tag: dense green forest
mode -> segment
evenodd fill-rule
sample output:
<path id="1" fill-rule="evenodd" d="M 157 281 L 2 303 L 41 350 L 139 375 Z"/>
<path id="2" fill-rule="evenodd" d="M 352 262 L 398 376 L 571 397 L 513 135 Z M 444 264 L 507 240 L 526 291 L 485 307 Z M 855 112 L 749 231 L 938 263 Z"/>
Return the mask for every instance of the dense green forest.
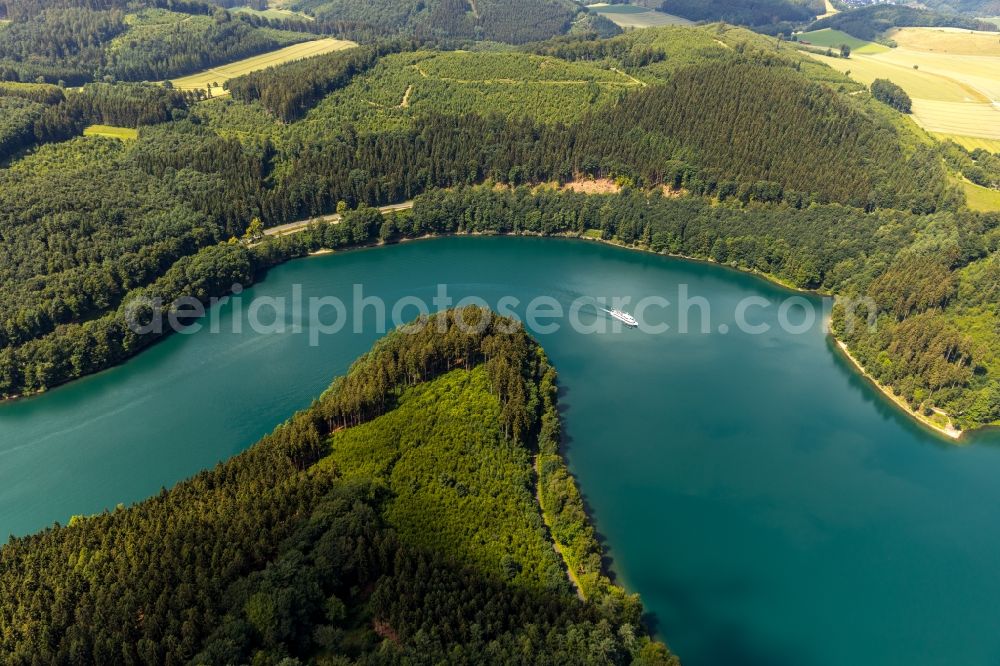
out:
<path id="1" fill-rule="evenodd" d="M 778 24 L 799 24 L 814 20 L 816 16 L 826 13 L 824 3 L 816 0 L 714 0 L 663 0 L 659 10 L 695 21 L 723 21 L 733 24 L 760 27 Z"/>
<path id="2" fill-rule="evenodd" d="M 35 139 L 34 125 L 41 117 L 45 109 L 44 105 L 23 98 L 0 96 L 0 159 L 5 158 L 34 143 Z"/>
<path id="3" fill-rule="evenodd" d="M 250 73 L 227 82 L 225 86 L 234 99 L 243 102 L 258 102 L 274 116 L 286 122 L 295 121 L 329 94 L 349 84 L 353 78 L 372 68 L 380 59 L 387 54 L 415 48 L 415 44 L 385 42 L 374 46 L 363 46 L 343 52 L 336 52 Z"/>
<path id="4" fill-rule="evenodd" d="M 974 30 L 987 30 L 994 31 L 998 29 L 996 24 L 953 14 L 947 14 L 900 5 L 875 5 L 848 10 L 816 21 L 807 29 L 811 31 L 827 28 L 840 30 L 860 39 L 872 41 L 878 38 L 881 33 L 896 27 L 953 27 Z"/>
<path id="5" fill-rule="evenodd" d="M 180 1 L 160 3 L 159 8 L 101 2 L 89 4 L 80 2 L 44 4 L 20 3 L 10 5 L 7 12 L 15 20 L 0 31 L 0 80 L 28 82 L 43 81 L 76 85 L 99 79 L 135 81 L 167 79 L 316 37 L 304 31 L 308 25 L 292 25 L 229 12 L 205 3 Z"/>
<path id="6" fill-rule="evenodd" d="M 975 17 L 991 17 L 1000 16 L 1000 0 L 924 0 L 921 4 L 931 9 L 947 14 L 960 13 L 969 15 Z"/>
<path id="7" fill-rule="evenodd" d="M 103 124 L 136 128 L 140 126 L 161 123 L 187 114 L 187 96 L 171 89 L 151 84 L 88 84 L 67 94 L 57 86 L 7 83 L 8 94 L 0 94 L 0 105 L 8 110 L 0 137 L 0 161 L 6 160 L 23 149 L 49 142 L 66 140 L 80 135 L 89 124 Z"/>
<path id="8" fill-rule="evenodd" d="M 253 26 L 251 18 L 217 9 L 213 16 L 188 15 L 162 10 L 145 10 L 130 20 L 127 32 L 111 41 L 105 53 L 105 59 L 98 71 L 98 75 L 109 75 L 119 80 L 134 81 L 153 81 L 170 78 L 277 49 L 313 37 L 306 33 Z"/>
<path id="9" fill-rule="evenodd" d="M 0 649 L 7 663 L 300 663 L 289 659 L 327 663 L 590 663 L 677 664 L 663 645 L 649 640 L 640 625 L 640 603 L 595 571 L 585 601 L 574 594 L 545 524 L 552 521 L 572 552 L 601 553 L 560 455 L 555 374 L 540 348 L 511 322 L 472 308 L 435 315 L 416 334 L 396 332 L 381 341 L 315 402 L 244 453 L 146 501 L 8 542 L 0 551 Z M 532 490 L 540 483 L 548 505 L 564 504 L 559 516 L 545 517 Z M 404 488 L 394 480 L 393 468 L 412 474 Z M 447 527 L 467 520 L 479 533 Z M 407 445 L 396 436 L 405 420 Z"/>
<path id="10" fill-rule="evenodd" d="M 1000 154 L 990 152 L 981 148 L 970 151 L 963 147 L 951 141 L 946 141 L 942 146 L 942 152 L 945 162 L 956 172 L 976 184 L 994 189 L 1000 189 Z"/>
<path id="11" fill-rule="evenodd" d="M 875 79 L 872 83 L 870 89 L 873 97 L 878 100 L 894 108 L 902 113 L 911 114 L 912 101 L 907 93 L 899 86 L 887 79 Z"/>
<path id="12" fill-rule="evenodd" d="M 350 33 L 385 37 L 402 36 L 424 39 L 439 39 L 445 37 L 485 40 L 512 43 L 522 43 L 544 39 L 569 31 L 575 15 L 581 10 L 570 0 L 432 0 L 379 0 L 361 3 L 350 0 L 295 0 L 289 7 L 315 16 L 322 21 L 337 21 L 354 26 Z"/>
<path id="13" fill-rule="evenodd" d="M 882 378 L 917 405 L 936 405 L 953 413 L 962 425 L 969 426 L 1000 420 L 1000 403 L 969 411 L 980 391 L 993 390 L 1000 372 L 1000 347 L 997 343 L 1000 314 L 991 295 L 997 292 L 996 271 L 972 267 L 995 266 L 1000 248 L 1000 216 L 950 212 L 928 215 L 889 211 L 873 214 L 840 205 L 814 206 L 803 209 L 734 198 L 720 204 L 701 198 L 671 198 L 629 189 L 612 196 L 574 194 L 552 189 L 478 187 L 438 190 L 418 198 L 412 212 L 385 219 L 376 210 L 363 207 L 347 214 L 339 224 L 318 223 L 303 233 L 248 247 L 241 243 L 208 246 L 194 256 L 181 259 L 149 287 L 129 292 L 129 302 L 141 296 L 161 299 L 165 309 L 181 295 L 194 295 L 203 301 L 227 293 L 233 283 L 248 284 L 273 264 L 323 248 L 341 248 L 431 234 L 484 233 L 580 234 L 596 229 L 603 238 L 658 252 L 694 256 L 765 274 L 799 287 L 847 295 L 872 297 L 887 321 L 877 338 L 864 338 L 895 370 Z M 0 354 L 0 389 L 7 393 L 36 391 L 126 359 L 157 339 L 154 334 L 136 335 L 128 323 L 150 321 L 154 312 L 120 306 L 108 315 L 80 324 L 72 324 Z M 924 334 L 935 328 L 956 332 L 963 321 L 976 320 L 977 336 L 957 338 L 962 354 L 940 356 L 940 367 L 932 368 L 938 350 Z M 894 269 L 896 258 L 913 252 L 947 258 L 929 275 L 915 265 Z M 867 330 L 862 326 L 846 337 L 859 345 Z M 977 280 L 977 288 L 958 288 L 970 280 Z M 911 322 L 901 328 L 892 323 L 897 320 Z"/>

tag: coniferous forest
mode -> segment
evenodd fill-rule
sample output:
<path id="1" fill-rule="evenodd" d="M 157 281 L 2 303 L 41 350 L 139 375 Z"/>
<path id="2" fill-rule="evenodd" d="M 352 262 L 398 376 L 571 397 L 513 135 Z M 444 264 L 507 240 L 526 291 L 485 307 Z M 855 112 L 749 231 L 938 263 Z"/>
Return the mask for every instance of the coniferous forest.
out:
<path id="1" fill-rule="evenodd" d="M 677 664 L 666 648 L 643 634 L 639 601 L 602 577 L 598 547 L 559 453 L 554 371 L 539 347 L 511 322 L 470 307 L 435 315 L 416 334 L 397 332 L 379 342 L 308 409 L 297 414 L 243 454 L 131 508 L 71 521 L 32 537 L 12 540 L 0 550 L 0 650 L 7 663 L 299 663 L 285 660 L 350 659 L 352 663 L 595 663 Z M 436 481 L 408 489 L 423 493 L 423 508 L 464 520 L 463 510 L 506 516 L 505 523 L 486 526 L 493 549 L 473 555 L 460 535 L 424 530 L 418 505 L 371 471 L 372 457 L 412 464 L 403 452 L 385 450 L 398 442 L 393 431 L 397 410 L 421 448 L 445 453 L 452 438 L 466 437 L 466 453 L 510 475 L 492 489 L 455 473 L 443 455 L 421 471 Z M 520 476 L 529 476 L 562 511 L 549 517 L 556 534 L 582 534 L 568 548 L 586 585 L 583 601 L 569 585 L 563 562 L 552 549 L 535 497 L 517 484 Z M 532 456 L 546 458 L 541 478 L 533 478 Z M 357 460 L 349 452 L 357 445 L 368 451 Z M 424 410 L 428 401 L 441 409 L 438 416 Z M 505 550 L 509 542 L 538 550 Z M 423 431 L 422 419 L 437 425 Z"/>
<path id="2" fill-rule="evenodd" d="M 276 265 L 322 250 L 343 250 L 453 233 L 565 236 L 713 262 L 838 298 L 829 325 L 866 372 L 916 414 L 941 415 L 962 430 L 1000 424 L 1000 212 L 972 211 L 967 186 L 1000 190 L 1000 155 L 933 138 L 908 119 L 911 99 L 889 81 L 863 86 L 765 33 L 805 24 L 825 8 L 816 2 L 665 2 L 664 11 L 754 25 L 759 33 L 722 23 L 619 32 L 567 0 L 294 0 L 281 7 L 191 0 L 0 0 L 0 400 L 36 394 L 126 361 L 161 339 L 135 330 L 191 296 L 203 303 L 261 279 Z M 642 623 L 642 603 L 609 579 L 600 543 L 563 457 L 556 374 L 537 342 L 488 312 L 467 308 L 432 317 L 418 335 L 389 334 L 317 399 L 247 451 L 145 501 L 12 540 L 0 549 L 0 660 L 4 663 L 253 663 L 551 663 L 678 664 Z M 160 82 L 328 35 L 357 40 L 357 47 L 252 71 L 197 91 Z M 921 20 L 922 10 L 880 8 L 867 14 L 891 26 Z M 864 9 L 823 20 L 850 33 Z M 460 323 L 490 321 L 471 335 Z M 377 207 L 407 202 L 405 209 L 384 213 Z M 274 226 L 302 223 L 281 236 Z"/>

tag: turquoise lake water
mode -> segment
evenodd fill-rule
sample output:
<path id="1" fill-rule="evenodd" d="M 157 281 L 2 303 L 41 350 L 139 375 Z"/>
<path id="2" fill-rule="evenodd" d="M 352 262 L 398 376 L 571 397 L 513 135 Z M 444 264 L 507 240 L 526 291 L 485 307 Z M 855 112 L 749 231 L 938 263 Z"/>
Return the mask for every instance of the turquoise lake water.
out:
<path id="1" fill-rule="evenodd" d="M 691 666 L 979 665 L 1000 663 L 1000 633 L 995 608 L 1000 595 L 1000 432 L 981 433 L 959 448 L 914 424 L 852 371 L 825 336 L 820 321 L 801 334 L 778 328 L 778 303 L 792 294 L 752 277 L 713 266 L 636 253 L 582 241 L 517 238 L 450 238 L 304 259 L 278 267 L 242 297 L 289 296 L 299 283 L 304 297 L 336 295 L 352 309 L 353 284 L 391 303 L 415 295 L 429 304 L 441 282 L 455 299 L 475 294 L 494 306 L 501 297 L 550 297 L 566 308 L 580 297 L 663 296 L 676 304 L 680 285 L 711 303 L 711 333 L 678 333 L 676 308 L 650 308 L 650 320 L 672 323 L 665 335 L 629 330 L 583 335 L 564 323 L 557 332 L 537 335 L 560 374 L 567 453 L 621 584 L 641 594 L 656 632 Z M 219 308 L 220 331 L 173 336 L 128 363 L 31 399 L 0 405 L 0 534 L 24 534 L 58 521 L 141 499 L 245 448 L 319 393 L 378 337 L 373 309 L 366 309 L 362 334 L 346 329 L 311 348 L 308 333 L 234 334 L 232 304 Z M 772 328 L 762 336 L 740 333 L 734 317 L 738 304 L 749 296 L 775 303 L 750 308 L 746 318 Z M 580 311 L 582 324 L 599 323 L 593 307 Z M 788 319 L 801 322 L 801 308 L 793 308 Z"/>

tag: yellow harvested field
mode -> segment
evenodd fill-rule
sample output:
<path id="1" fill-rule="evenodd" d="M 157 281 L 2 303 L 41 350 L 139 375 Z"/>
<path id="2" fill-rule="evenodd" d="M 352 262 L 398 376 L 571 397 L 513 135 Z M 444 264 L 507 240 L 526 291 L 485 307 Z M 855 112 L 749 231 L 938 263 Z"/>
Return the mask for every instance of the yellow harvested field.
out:
<path id="1" fill-rule="evenodd" d="M 973 31 L 956 28 L 938 28 L 920 27 L 918 28 L 897 28 L 887 33 L 886 37 L 896 42 L 900 47 L 915 51 L 956 55 L 969 55 L 974 56 L 993 55 L 1000 56 L 1000 32 L 991 32 Z"/>
<path id="2" fill-rule="evenodd" d="M 852 79 L 869 86 L 875 78 L 887 78 L 904 88 L 912 98 L 920 98 L 948 102 L 989 102 L 989 98 L 972 87 L 959 81 L 921 70 L 887 61 L 882 56 L 853 55 L 848 59 L 809 54 L 841 72 L 848 72 Z"/>
<path id="3" fill-rule="evenodd" d="M 913 98 L 913 117 L 920 125 L 931 132 L 989 139 L 1000 139 L 1000 107 L 990 104 L 973 104 L 935 101 Z"/>
<path id="4" fill-rule="evenodd" d="M 222 87 L 223 83 L 233 78 L 255 71 L 293 61 L 325 54 L 354 47 L 356 43 L 350 41 L 325 38 L 296 44 L 270 52 L 210 69 L 171 81 L 174 87 L 181 90 L 203 90 L 211 86 L 213 96 L 228 94 Z"/>
<path id="5" fill-rule="evenodd" d="M 912 70 L 915 65 L 923 72 L 958 82 L 993 100 L 1000 100 L 1000 56 L 967 56 L 929 53 L 897 48 L 877 56 L 877 60 Z"/>
<path id="6" fill-rule="evenodd" d="M 958 135 L 943 133 L 933 133 L 935 137 L 941 140 L 951 140 L 971 151 L 981 148 L 989 152 L 1000 154 L 1000 139 L 993 139 Z"/>
<path id="7" fill-rule="evenodd" d="M 865 85 L 870 85 L 875 78 L 886 78 L 901 86 L 913 100 L 913 119 L 929 132 L 944 134 L 965 146 L 976 140 L 1000 141 L 1000 55 L 961 55 L 956 52 L 960 47 L 951 44 L 949 52 L 927 50 L 931 48 L 944 49 L 946 44 L 968 37 L 978 39 L 985 35 L 992 35 L 1000 45 L 1000 34 L 924 28 L 916 29 L 907 28 L 893 32 L 905 40 L 915 39 L 925 33 L 933 38 L 925 40 L 923 50 L 901 46 L 878 54 L 857 54 L 848 59 L 811 55 Z"/>
<path id="8" fill-rule="evenodd" d="M 832 3 L 831 0 L 824 0 L 825 6 L 825 13 L 817 17 L 817 19 L 828 18 L 826 17 L 832 16 L 840 12 Z"/>

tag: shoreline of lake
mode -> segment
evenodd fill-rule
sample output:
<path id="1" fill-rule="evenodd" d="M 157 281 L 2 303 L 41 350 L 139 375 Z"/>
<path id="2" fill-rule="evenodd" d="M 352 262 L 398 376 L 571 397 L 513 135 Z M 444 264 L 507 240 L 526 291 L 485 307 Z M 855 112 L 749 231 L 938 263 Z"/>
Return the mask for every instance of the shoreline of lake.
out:
<path id="1" fill-rule="evenodd" d="M 561 233 L 549 237 L 596 242 L 622 249 L 714 266 L 757 277 L 769 283 L 793 292 L 823 297 L 835 296 L 825 291 L 801 288 L 790 284 L 774 275 L 751 269 L 745 269 L 720 263 L 710 258 L 704 258 L 666 252 L 656 252 L 647 248 L 625 244 L 615 240 L 577 234 Z M 947 437 L 953 442 L 958 443 L 964 432 L 976 432 L 991 428 L 987 425 L 964 431 L 954 428 L 951 416 L 944 411 L 938 410 L 948 421 L 950 427 L 943 427 L 913 410 L 887 387 L 872 377 L 851 353 L 844 342 L 828 329 L 828 334 L 841 352 L 845 354 L 855 370 L 898 408 L 915 421 Z M 280 263 L 287 263 L 296 259 L 329 255 L 344 251 L 379 248 L 394 244 L 437 239 L 452 236 L 507 236 L 544 237 L 540 234 L 520 231 L 506 234 L 488 234 L 473 232 L 460 232 L 449 234 L 429 234 L 413 238 L 402 238 L 392 243 L 382 241 L 356 245 L 341 249 L 321 248 L 301 256 L 291 257 Z M 105 371 L 122 364 L 118 363 L 42 390 L 0 398 L 1 405 L 42 395 L 53 389 L 70 384 L 79 379 Z M 169 336 L 163 334 L 161 338 L 128 358 L 132 358 Z M 310 228 L 304 226 L 289 231 L 287 235 L 295 234 Z M 387 211 L 392 215 L 403 208 Z M 260 279 L 266 279 L 266 271 Z"/>

